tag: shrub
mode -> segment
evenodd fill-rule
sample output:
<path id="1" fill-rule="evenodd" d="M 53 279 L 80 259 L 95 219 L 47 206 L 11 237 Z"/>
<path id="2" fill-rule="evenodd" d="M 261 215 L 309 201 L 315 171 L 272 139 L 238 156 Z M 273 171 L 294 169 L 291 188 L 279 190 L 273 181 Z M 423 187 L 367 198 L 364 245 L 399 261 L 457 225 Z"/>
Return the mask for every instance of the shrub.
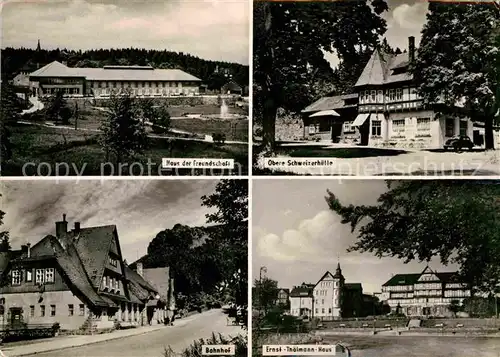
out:
<path id="1" fill-rule="evenodd" d="M 226 137 L 224 133 L 213 133 L 212 138 L 213 136 L 213 141 L 218 144 L 224 144 Z"/>
<path id="2" fill-rule="evenodd" d="M 195 340 L 190 346 L 180 353 L 176 352 L 172 349 L 170 345 L 166 348 L 164 352 L 163 357 L 198 357 L 202 355 L 202 345 L 214 345 L 235 344 L 235 357 L 247 357 L 247 339 L 245 336 L 239 335 L 235 337 L 226 337 L 219 333 L 219 334 L 212 333 L 211 338 L 207 339 L 203 339 Z"/>

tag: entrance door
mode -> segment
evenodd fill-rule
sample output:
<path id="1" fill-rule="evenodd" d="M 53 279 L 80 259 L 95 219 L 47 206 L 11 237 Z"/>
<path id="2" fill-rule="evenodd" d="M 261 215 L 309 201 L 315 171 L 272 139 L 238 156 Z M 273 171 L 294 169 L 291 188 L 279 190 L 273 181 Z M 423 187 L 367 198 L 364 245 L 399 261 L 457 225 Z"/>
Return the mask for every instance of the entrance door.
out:
<path id="1" fill-rule="evenodd" d="M 365 121 L 359 128 L 361 142 L 359 143 L 364 146 L 368 145 L 369 141 L 370 131 L 370 118 L 369 118 L 365 120 Z"/>
<path id="2" fill-rule="evenodd" d="M 339 143 L 342 135 L 342 128 L 343 124 L 337 121 L 332 121 L 332 123 L 331 138 L 333 143 Z"/>
<path id="3" fill-rule="evenodd" d="M 16 308 L 10 308 L 10 319 L 9 321 L 11 326 L 15 328 L 16 327 L 20 327 L 23 323 L 23 318 L 22 314 L 23 312 L 22 308 Z"/>

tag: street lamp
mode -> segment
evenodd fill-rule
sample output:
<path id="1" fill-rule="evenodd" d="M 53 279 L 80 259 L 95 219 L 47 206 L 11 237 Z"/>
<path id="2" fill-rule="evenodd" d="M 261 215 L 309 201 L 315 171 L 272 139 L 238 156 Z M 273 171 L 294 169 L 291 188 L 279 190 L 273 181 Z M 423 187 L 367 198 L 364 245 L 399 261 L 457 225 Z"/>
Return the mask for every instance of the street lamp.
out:
<path id="1" fill-rule="evenodd" d="M 263 273 L 267 273 L 267 269 L 265 266 L 261 266 L 260 268 L 259 275 L 259 292 L 258 290 L 259 298 L 259 324 L 260 324 L 262 304 L 262 277 Z"/>

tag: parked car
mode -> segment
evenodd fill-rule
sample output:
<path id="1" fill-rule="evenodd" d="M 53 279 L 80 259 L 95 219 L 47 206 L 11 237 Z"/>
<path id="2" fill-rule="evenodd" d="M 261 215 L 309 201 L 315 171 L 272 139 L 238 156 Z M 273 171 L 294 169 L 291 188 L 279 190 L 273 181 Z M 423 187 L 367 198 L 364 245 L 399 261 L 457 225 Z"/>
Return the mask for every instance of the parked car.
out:
<path id="1" fill-rule="evenodd" d="M 472 141 L 468 136 L 464 135 L 460 135 L 449 139 L 445 142 L 444 146 L 443 146 L 445 150 L 450 149 L 448 148 L 455 150 L 460 150 L 464 148 L 466 148 L 470 150 L 474 147 L 474 143 Z"/>

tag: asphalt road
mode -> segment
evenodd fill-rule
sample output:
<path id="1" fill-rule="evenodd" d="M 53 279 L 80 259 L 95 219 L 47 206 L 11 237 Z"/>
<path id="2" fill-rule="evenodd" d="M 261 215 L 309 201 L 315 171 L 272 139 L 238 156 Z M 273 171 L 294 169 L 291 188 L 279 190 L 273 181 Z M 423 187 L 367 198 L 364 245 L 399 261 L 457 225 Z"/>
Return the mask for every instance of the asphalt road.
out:
<path id="1" fill-rule="evenodd" d="M 122 339 L 108 341 L 85 346 L 38 354 L 31 356 L 44 357 L 145 357 L 162 357 L 166 347 L 170 346 L 175 352 L 181 352 L 195 340 L 202 338 L 210 338 L 213 332 L 234 336 L 238 334 L 243 334 L 244 330 L 237 326 L 227 326 L 226 317 L 220 310 L 212 310 L 205 313 L 189 317 L 184 320 L 180 320 L 176 321 L 174 326 L 145 334 L 133 336 Z"/>
<path id="2" fill-rule="evenodd" d="M 352 357 L 500 357 L 500 337 L 489 338 L 483 337 L 455 337 L 433 336 L 339 336 L 334 338 L 330 337 L 324 339 L 326 343 L 340 343 L 347 346 L 351 349 Z"/>

